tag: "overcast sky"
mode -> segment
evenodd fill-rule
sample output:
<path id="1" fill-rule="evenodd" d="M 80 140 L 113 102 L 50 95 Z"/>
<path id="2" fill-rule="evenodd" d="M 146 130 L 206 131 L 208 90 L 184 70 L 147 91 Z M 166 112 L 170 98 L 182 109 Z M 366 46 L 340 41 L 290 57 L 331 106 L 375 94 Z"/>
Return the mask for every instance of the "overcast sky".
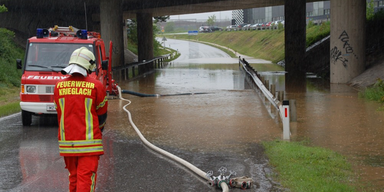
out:
<path id="1" fill-rule="evenodd" d="M 209 16 L 216 15 L 216 20 L 230 20 L 232 17 L 232 11 L 221 11 L 217 12 L 210 12 L 193 14 L 175 15 L 171 15 L 170 18 L 172 20 L 176 20 L 178 19 L 183 20 L 192 19 L 203 20 L 203 21 L 207 20 Z"/>

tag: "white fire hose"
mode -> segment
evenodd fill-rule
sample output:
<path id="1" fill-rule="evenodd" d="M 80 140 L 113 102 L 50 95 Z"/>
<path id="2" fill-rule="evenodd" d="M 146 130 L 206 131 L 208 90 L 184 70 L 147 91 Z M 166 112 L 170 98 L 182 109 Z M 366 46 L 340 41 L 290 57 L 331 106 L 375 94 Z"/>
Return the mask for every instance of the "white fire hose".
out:
<path id="1" fill-rule="evenodd" d="M 152 144 L 145 138 L 137 127 L 134 123 L 132 119 L 131 114 L 126 108 L 127 106 L 131 104 L 131 101 L 122 97 L 121 94 L 122 93 L 121 88 L 117 86 L 119 93 L 119 99 L 129 102 L 125 106 L 124 104 L 123 109 L 127 112 L 129 121 L 132 126 L 144 144 L 153 150 L 179 163 L 189 169 L 196 174 L 211 184 L 212 186 L 215 185 L 222 189 L 222 192 L 229 192 L 229 188 L 226 181 L 228 181 L 232 187 L 238 187 L 244 189 L 251 188 L 252 182 L 252 178 L 243 177 L 239 177 L 229 180 L 230 176 L 235 172 L 233 172 L 228 176 L 223 176 L 223 173 L 227 171 L 225 167 L 220 176 L 216 177 L 212 177 L 212 171 L 207 173 L 201 170 L 195 166 L 181 158 L 178 157 Z M 224 168 L 219 168 L 222 169 Z"/>

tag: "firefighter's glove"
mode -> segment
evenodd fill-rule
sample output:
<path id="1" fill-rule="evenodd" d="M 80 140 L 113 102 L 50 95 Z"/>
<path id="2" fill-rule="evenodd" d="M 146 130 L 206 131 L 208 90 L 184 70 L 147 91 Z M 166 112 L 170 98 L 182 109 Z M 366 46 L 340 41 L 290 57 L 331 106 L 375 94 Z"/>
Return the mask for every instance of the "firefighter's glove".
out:
<path id="1" fill-rule="evenodd" d="M 100 127 L 101 132 L 103 132 L 105 124 L 106 124 L 107 114 L 108 113 L 106 113 L 102 115 L 98 115 L 99 125 L 99 129 Z"/>

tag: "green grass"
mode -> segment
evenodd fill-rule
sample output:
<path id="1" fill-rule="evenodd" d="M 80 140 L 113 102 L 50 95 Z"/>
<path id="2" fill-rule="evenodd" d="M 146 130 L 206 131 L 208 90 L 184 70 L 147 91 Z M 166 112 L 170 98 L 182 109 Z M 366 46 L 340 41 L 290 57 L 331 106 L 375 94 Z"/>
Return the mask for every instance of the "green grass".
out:
<path id="1" fill-rule="evenodd" d="M 0 83 L 0 117 L 6 116 L 20 111 L 19 100 L 19 92 L 20 88 L 18 87 L 10 87 Z"/>
<path id="2" fill-rule="evenodd" d="M 308 47 L 313 44 L 322 39 L 323 38 L 327 37 L 330 33 L 330 22 L 325 22 L 320 25 L 313 25 L 307 28 L 306 37 L 306 46 Z"/>
<path id="3" fill-rule="evenodd" d="M 376 83 L 372 86 L 367 88 L 363 91 L 359 92 L 359 96 L 363 98 L 365 98 L 369 100 L 378 101 L 376 102 L 384 103 L 384 81 L 380 79 L 378 79 Z"/>
<path id="4" fill-rule="evenodd" d="M 1 117 L 13 114 L 19 112 L 20 112 L 20 106 L 19 101 L 15 102 L 14 102 L 3 105 L 0 106 L 0 117 Z"/>
<path id="5" fill-rule="evenodd" d="M 271 142 L 264 142 L 263 144 L 266 150 L 265 152 L 269 159 L 270 163 L 274 168 L 277 173 L 272 176 L 282 184 L 284 188 L 288 188 L 294 192 L 305 192 L 332 191 L 349 192 L 356 191 L 354 184 L 354 175 L 351 166 L 343 156 L 337 153 L 327 149 L 316 147 L 312 147 L 306 146 L 302 143 L 295 142 L 273 141 Z"/>

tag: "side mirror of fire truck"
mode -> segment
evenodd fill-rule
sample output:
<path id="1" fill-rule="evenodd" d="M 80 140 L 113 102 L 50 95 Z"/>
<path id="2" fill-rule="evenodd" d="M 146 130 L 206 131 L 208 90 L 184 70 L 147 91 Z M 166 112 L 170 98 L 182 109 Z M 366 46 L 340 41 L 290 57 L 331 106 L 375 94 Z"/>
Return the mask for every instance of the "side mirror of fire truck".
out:
<path id="1" fill-rule="evenodd" d="M 16 59 L 17 70 L 18 69 L 22 69 L 22 60 L 20 59 Z"/>
<path id="2" fill-rule="evenodd" d="M 108 60 L 104 60 L 103 62 L 102 60 L 102 70 L 108 70 Z"/>

